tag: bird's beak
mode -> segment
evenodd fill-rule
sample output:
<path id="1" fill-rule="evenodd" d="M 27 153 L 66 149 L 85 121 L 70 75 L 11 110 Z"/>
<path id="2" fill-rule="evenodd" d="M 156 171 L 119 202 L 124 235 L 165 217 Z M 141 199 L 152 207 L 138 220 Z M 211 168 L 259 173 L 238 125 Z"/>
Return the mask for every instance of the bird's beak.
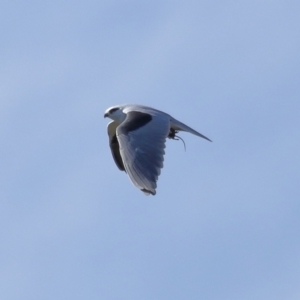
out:
<path id="1" fill-rule="evenodd" d="M 104 116 L 104 118 L 108 117 L 108 113 L 105 113 Z"/>

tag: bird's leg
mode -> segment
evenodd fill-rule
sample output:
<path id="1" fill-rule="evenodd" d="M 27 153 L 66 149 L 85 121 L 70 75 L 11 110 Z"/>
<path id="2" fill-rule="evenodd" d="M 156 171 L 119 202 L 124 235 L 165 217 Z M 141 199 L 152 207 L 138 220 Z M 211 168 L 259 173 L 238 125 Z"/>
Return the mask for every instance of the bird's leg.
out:
<path id="1" fill-rule="evenodd" d="M 186 146 L 184 140 L 180 137 L 176 135 L 178 132 L 178 131 L 172 128 L 170 128 L 170 131 L 168 135 L 168 138 L 175 140 L 181 140 L 183 142 L 185 151 L 186 151 Z"/>

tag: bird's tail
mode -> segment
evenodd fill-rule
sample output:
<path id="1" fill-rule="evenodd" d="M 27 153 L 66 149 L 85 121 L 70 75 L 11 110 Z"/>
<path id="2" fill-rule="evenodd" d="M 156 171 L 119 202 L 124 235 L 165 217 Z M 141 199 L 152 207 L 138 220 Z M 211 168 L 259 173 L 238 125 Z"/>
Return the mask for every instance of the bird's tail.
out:
<path id="1" fill-rule="evenodd" d="M 210 139 L 193 129 L 177 120 L 171 117 L 170 123 L 171 121 L 171 127 L 175 130 L 181 131 L 185 131 L 193 134 L 202 138 L 207 139 L 205 140 L 211 141 Z"/>

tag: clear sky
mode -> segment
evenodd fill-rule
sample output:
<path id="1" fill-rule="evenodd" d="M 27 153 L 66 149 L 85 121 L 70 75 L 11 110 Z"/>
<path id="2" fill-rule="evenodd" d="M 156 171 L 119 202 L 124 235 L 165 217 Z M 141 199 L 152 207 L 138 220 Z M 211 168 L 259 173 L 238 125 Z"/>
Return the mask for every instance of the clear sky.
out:
<path id="1" fill-rule="evenodd" d="M 0 136 L 0 298 L 4 300 L 129 299 L 158 300 L 162 299 L 247 300 L 300 300 L 300 13 L 300 2 L 291 0 L 215 1 L 89 1 L 4 1 L 0 5 Z M 110 106 L 124 103 L 135 103 L 148 105 L 166 112 L 212 139 L 211 143 L 187 133 L 180 134 L 187 146 L 186 153 L 181 141 L 167 141 L 164 168 L 158 182 L 157 195 L 147 197 L 132 185 L 125 173 L 118 170 L 110 154 L 106 129 L 108 120 L 103 118 L 104 111 Z"/>

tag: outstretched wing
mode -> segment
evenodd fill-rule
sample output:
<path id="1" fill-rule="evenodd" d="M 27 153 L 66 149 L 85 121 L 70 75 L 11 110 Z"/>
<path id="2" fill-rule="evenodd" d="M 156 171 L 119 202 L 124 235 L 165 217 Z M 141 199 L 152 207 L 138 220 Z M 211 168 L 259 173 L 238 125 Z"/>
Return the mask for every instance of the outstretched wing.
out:
<path id="1" fill-rule="evenodd" d="M 162 113 L 150 114 L 145 112 L 133 111 L 129 111 L 124 122 L 119 125 L 116 130 L 120 148 L 120 152 L 125 169 L 134 185 L 140 189 L 145 193 L 155 195 L 157 186 L 156 182 L 163 166 L 165 142 L 170 129 L 170 125 L 169 116 Z"/>
<path id="2" fill-rule="evenodd" d="M 107 129 L 109 137 L 109 143 L 112 155 L 115 162 L 117 166 L 121 171 L 125 171 L 125 170 L 121 155 L 120 156 L 119 144 L 118 140 L 116 136 L 116 130 L 118 126 L 117 122 L 113 121 L 108 124 Z"/>

